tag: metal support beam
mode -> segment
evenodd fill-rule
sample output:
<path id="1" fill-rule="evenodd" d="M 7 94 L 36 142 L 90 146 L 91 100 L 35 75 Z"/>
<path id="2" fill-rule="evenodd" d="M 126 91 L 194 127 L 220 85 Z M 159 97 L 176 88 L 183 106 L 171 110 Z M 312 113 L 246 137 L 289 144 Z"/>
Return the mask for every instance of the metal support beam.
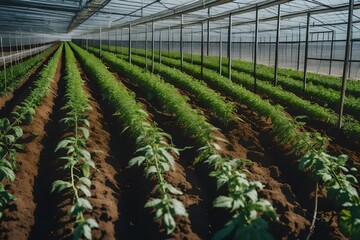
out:
<path id="1" fill-rule="evenodd" d="M 118 29 L 116 29 L 115 32 L 115 52 L 118 52 Z"/>
<path id="2" fill-rule="evenodd" d="M 110 51 L 110 30 L 108 33 L 108 51 Z"/>
<path id="3" fill-rule="evenodd" d="M 146 30 L 145 35 L 145 61 L 146 69 L 148 69 L 148 60 L 147 62 L 148 58 L 148 28 L 146 24 L 145 26 Z"/>
<path id="4" fill-rule="evenodd" d="M 152 68 L 152 73 L 154 73 L 155 67 L 155 51 L 154 47 L 155 49 L 154 36 L 154 31 L 155 33 L 154 29 L 155 31 L 154 26 L 154 21 L 152 21 L 152 66 L 151 70 Z"/>
<path id="5" fill-rule="evenodd" d="M 107 5 L 111 0 L 89 0 L 91 1 L 87 1 L 86 5 L 80 10 L 72 20 L 68 27 L 68 32 L 70 32 L 76 28 L 85 21 L 92 16 L 98 11 Z"/>
<path id="6" fill-rule="evenodd" d="M 162 31 L 159 31 L 159 63 L 161 66 L 162 56 Z"/>
<path id="7" fill-rule="evenodd" d="M 348 20 L 347 31 L 346 44 L 344 62 L 342 80 L 342 86 L 340 100 L 339 114 L 338 127 L 340 130 L 342 127 L 342 119 L 344 107 L 345 94 L 346 90 L 346 85 L 347 75 L 349 60 L 350 50 L 352 39 L 352 30 L 353 10 L 354 0 L 349 0 Z"/>
<path id="8" fill-rule="evenodd" d="M 204 58 L 204 25 L 205 24 L 201 23 L 201 78 L 203 78 Z"/>
<path id="9" fill-rule="evenodd" d="M 305 92 L 307 84 L 306 82 L 307 78 L 307 71 L 308 53 L 309 34 L 310 22 L 310 12 L 308 12 L 307 15 L 307 21 L 306 34 L 305 51 L 304 66 L 304 70 L 303 87 L 303 91 Z"/>
<path id="10" fill-rule="evenodd" d="M 301 31 L 300 24 L 299 22 L 299 27 L 298 38 L 298 42 L 297 57 L 297 69 L 299 72 L 300 66 L 300 56 L 301 40 Z"/>
<path id="11" fill-rule="evenodd" d="M 280 34 L 280 30 L 281 12 L 281 6 L 279 3 L 278 8 L 277 25 L 276 38 L 275 55 L 275 63 L 274 76 L 274 80 L 273 85 L 276 86 L 277 86 L 278 82 L 278 68 L 279 52 L 279 48 Z"/>
<path id="12" fill-rule="evenodd" d="M 0 37 L 1 51 L 1 55 L 3 60 L 4 76 L 4 90 L 6 90 L 7 86 L 7 79 L 6 66 L 5 57 L 4 59 L 3 44 L 2 37 Z"/>
<path id="13" fill-rule="evenodd" d="M 227 48 L 228 65 L 228 74 L 229 79 L 231 79 L 232 63 L 232 51 L 231 53 L 232 47 L 232 14 L 229 15 L 228 33 L 228 40 L 227 44 L 228 50 Z"/>
<path id="14" fill-rule="evenodd" d="M 330 55 L 329 71 L 329 75 L 331 75 L 332 63 L 333 56 L 334 40 L 334 31 L 332 31 L 331 36 L 332 34 L 331 38 L 331 42 Z"/>
<path id="15" fill-rule="evenodd" d="M 102 29 L 100 25 L 99 38 L 99 52 L 101 58 L 102 52 Z"/>
<path id="16" fill-rule="evenodd" d="M 254 91 L 256 94 L 257 90 L 257 57 L 258 39 L 258 29 L 259 21 L 258 12 L 258 8 L 256 8 L 255 19 L 256 17 L 255 31 L 254 48 Z"/>
<path id="17" fill-rule="evenodd" d="M 183 70 L 183 62 L 184 58 L 183 45 L 183 15 L 181 15 L 181 20 L 180 35 L 180 58 L 181 66 L 181 70 Z"/>
<path id="18" fill-rule="evenodd" d="M 210 46 L 210 20 L 207 20 L 207 56 L 209 56 Z M 208 17 L 210 17 L 210 8 L 208 8 Z"/>
<path id="19" fill-rule="evenodd" d="M 129 62 L 130 64 L 132 59 L 131 46 L 131 31 L 132 33 L 131 29 L 131 25 L 129 25 L 129 33 L 128 44 L 129 42 L 128 47 L 128 56 Z"/>
<path id="20" fill-rule="evenodd" d="M 193 64 L 193 30 L 191 27 L 191 43 L 190 41 L 191 49 L 191 64 Z"/>
<path id="21" fill-rule="evenodd" d="M 220 34 L 219 45 L 219 74 L 222 75 L 222 54 L 223 56 L 222 49 L 222 30 L 220 30 Z"/>
<path id="22" fill-rule="evenodd" d="M 168 57 L 170 57 L 170 26 L 168 29 Z"/>
<path id="23" fill-rule="evenodd" d="M 351 76 L 352 61 L 353 55 L 353 42 L 351 38 L 351 44 L 349 52 L 350 55 L 349 59 L 350 57 L 349 63 L 348 78 L 352 77 Z"/>

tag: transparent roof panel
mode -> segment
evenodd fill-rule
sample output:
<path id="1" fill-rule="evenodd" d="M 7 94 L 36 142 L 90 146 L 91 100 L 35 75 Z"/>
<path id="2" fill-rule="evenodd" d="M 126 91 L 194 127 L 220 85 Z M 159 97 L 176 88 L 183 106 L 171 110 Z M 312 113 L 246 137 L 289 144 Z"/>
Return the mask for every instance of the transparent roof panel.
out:
<path id="1" fill-rule="evenodd" d="M 348 0 L 239 0 L 201 1 L 189 0 L 83 0 L 1 0 L 0 5 L 0 33 L 19 32 L 26 34 L 46 33 L 45 34 L 76 36 L 98 33 L 101 26 L 103 32 L 112 31 L 116 29 L 127 28 L 130 23 L 137 23 L 132 27 L 134 34 L 146 32 L 146 25 L 150 30 L 151 20 L 155 21 L 155 31 L 166 31 L 170 28 L 173 33 L 179 30 L 181 21 L 180 10 L 183 15 L 184 30 L 185 34 L 192 32 L 199 33 L 202 22 L 207 29 L 206 21 L 210 18 L 210 34 L 215 36 L 219 35 L 220 30 L 226 33 L 229 13 L 233 13 L 232 18 L 234 34 L 252 37 L 255 26 L 255 5 L 259 6 L 259 35 L 270 37 L 275 35 L 278 6 L 281 2 L 281 34 L 299 34 L 299 28 L 302 32 L 306 26 L 306 12 L 311 11 L 310 25 L 313 32 L 326 31 L 335 31 L 338 38 L 344 38 L 347 28 L 347 10 Z M 359 38 L 360 20 L 360 0 L 354 0 L 355 5 L 353 19 L 353 36 Z"/>

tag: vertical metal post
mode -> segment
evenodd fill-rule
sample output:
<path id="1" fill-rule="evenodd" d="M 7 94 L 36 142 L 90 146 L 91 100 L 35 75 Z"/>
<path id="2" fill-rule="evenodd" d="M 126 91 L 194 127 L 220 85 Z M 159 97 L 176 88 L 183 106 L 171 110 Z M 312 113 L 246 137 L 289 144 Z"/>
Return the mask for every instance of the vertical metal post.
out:
<path id="1" fill-rule="evenodd" d="M 203 69 L 204 67 L 203 68 L 204 63 L 203 65 L 204 61 L 204 25 L 205 24 L 201 23 L 201 78 L 203 78 Z"/>
<path id="2" fill-rule="evenodd" d="M 257 90 L 257 57 L 258 39 L 258 25 L 259 21 L 258 14 L 258 8 L 256 8 L 256 16 L 255 31 L 254 48 L 254 91 L 256 94 Z"/>
<path id="3" fill-rule="evenodd" d="M 304 66 L 304 70 L 303 87 L 303 91 L 307 90 L 306 89 L 307 84 L 306 81 L 307 75 L 307 71 L 308 53 L 309 37 L 310 19 L 310 12 L 308 12 L 307 15 L 307 23 L 306 34 L 305 51 Z"/>
<path id="4" fill-rule="evenodd" d="M 300 24 L 299 22 L 299 27 L 298 38 L 298 42 L 297 57 L 297 70 L 301 69 L 300 68 L 300 56 L 301 40 L 301 31 Z"/>
<path id="5" fill-rule="evenodd" d="M 271 45 L 272 40 L 272 36 L 270 35 L 269 43 L 269 47 L 268 60 L 268 64 L 270 67 L 271 63 L 271 47 L 272 43 Z"/>
<path id="6" fill-rule="evenodd" d="M 131 60 L 132 55 L 131 50 L 131 24 L 129 24 L 129 33 L 128 44 L 129 42 L 128 47 L 128 55 L 129 63 L 131 63 L 132 58 Z"/>
<path id="7" fill-rule="evenodd" d="M 148 41 L 147 43 L 148 37 L 148 28 L 146 24 L 145 27 L 146 25 L 145 40 L 145 61 L 146 69 L 148 69 Z"/>
<path id="8" fill-rule="evenodd" d="M 118 50 L 118 29 L 115 29 L 115 51 L 117 54 Z"/>
<path id="9" fill-rule="evenodd" d="M 331 34 L 332 34 L 331 39 L 331 43 L 330 56 L 329 71 L 329 75 L 331 75 L 332 62 L 333 58 L 333 54 L 334 40 L 334 31 L 332 31 Z"/>
<path id="10" fill-rule="evenodd" d="M 231 53 L 232 47 L 232 14 L 230 14 L 229 17 L 228 34 L 228 40 L 227 44 L 228 50 L 227 48 L 228 65 L 228 70 L 229 76 L 228 74 L 229 79 L 231 79 L 232 61 L 232 51 Z"/>
<path id="11" fill-rule="evenodd" d="M 152 73 L 154 73 L 155 63 L 155 58 L 154 60 L 155 55 L 154 50 L 155 52 L 154 46 L 155 48 L 154 39 L 154 21 L 152 21 Z"/>
<path id="12" fill-rule="evenodd" d="M 6 65 L 5 59 L 4 57 L 3 46 L 2 35 L 0 38 L 1 49 L 1 53 L 3 60 L 4 76 L 4 90 L 6 90 L 7 86 L 7 80 Z"/>
<path id="13" fill-rule="evenodd" d="M 207 23 L 207 56 L 209 56 L 210 48 L 210 20 L 208 20 Z M 210 8 L 208 8 L 208 17 L 210 17 Z"/>
<path id="14" fill-rule="evenodd" d="M 241 44 L 242 40 L 241 39 L 241 35 L 239 38 L 239 59 L 241 59 L 241 47 L 242 49 Z"/>
<path id="15" fill-rule="evenodd" d="M 181 70 L 183 70 L 183 60 L 184 56 L 183 49 L 183 14 L 181 14 L 181 19 L 180 34 L 180 56 L 181 66 Z"/>
<path id="16" fill-rule="evenodd" d="M 20 59 L 22 62 L 23 56 L 23 45 L 22 38 L 23 40 L 22 35 L 22 33 L 20 33 L 20 55 L 21 55 Z"/>
<path id="17" fill-rule="evenodd" d="M 291 54 L 290 53 L 291 57 L 291 67 L 290 65 L 291 69 L 293 65 L 293 50 L 294 36 L 292 32 L 291 45 L 291 50 L 290 48 Z"/>
<path id="18" fill-rule="evenodd" d="M 18 65 L 19 61 L 19 57 L 18 46 L 18 38 L 16 33 L 15 35 L 15 40 L 16 50 L 17 56 L 16 54 L 17 58 L 16 56 L 17 63 Z"/>
<path id="19" fill-rule="evenodd" d="M 9 40 L 10 54 L 10 64 L 11 68 L 10 68 L 11 70 L 11 74 L 13 78 L 13 65 L 12 50 L 12 43 L 10 33 L 9 34 Z"/>
<path id="20" fill-rule="evenodd" d="M 281 12 L 281 6 L 279 3 L 278 8 L 277 25 L 276 38 L 275 55 L 275 62 L 274 77 L 274 81 L 273 85 L 276 86 L 277 86 L 278 82 L 278 71 L 279 53 L 279 48 L 280 34 L 280 30 Z"/>
<path id="21" fill-rule="evenodd" d="M 110 51 L 110 31 L 108 31 L 108 51 Z"/>
<path id="22" fill-rule="evenodd" d="M 223 56 L 222 51 L 222 31 L 220 28 L 220 32 L 219 47 L 219 74 L 222 75 L 222 54 Z"/>
<path id="23" fill-rule="evenodd" d="M 191 27 L 191 43 L 190 41 L 191 47 L 191 62 L 193 65 L 193 30 Z"/>
<path id="24" fill-rule="evenodd" d="M 353 41 L 351 38 L 351 44 L 349 52 L 350 56 L 349 59 L 350 57 L 349 63 L 348 78 L 350 78 L 351 74 L 352 63 L 353 53 Z"/>
<path id="25" fill-rule="evenodd" d="M 348 68 L 349 60 L 349 56 L 352 39 L 352 30 L 353 14 L 353 10 L 354 0 L 349 0 L 348 20 L 347 25 L 347 32 L 346 43 L 345 54 L 343 70 L 342 81 L 342 85 L 340 101 L 339 116 L 338 124 L 338 128 L 341 129 L 342 125 L 342 120 L 344 105 L 346 86 L 346 80 Z"/>
<path id="26" fill-rule="evenodd" d="M 29 52 L 31 57 L 33 55 L 31 51 L 32 47 L 31 46 L 30 37 L 28 37 L 29 49 L 30 51 Z"/>
<path id="27" fill-rule="evenodd" d="M 168 57 L 170 57 L 170 26 L 168 29 Z"/>
<path id="28" fill-rule="evenodd" d="M 162 54 L 162 32 L 160 29 L 159 34 L 159 62 L 161 66 L 161 62 L 162 58 L 161 60 Z"/>
<path id="29" fill-rule="evenodd" d="M 101 37 L 102 33 L 102 29 L 100 25 L 99 38 L 99 46 L 100 52 L 99 50 L 100 56 L 101 58 L 102 52 L 102 35 Z"/>
<path id="30" fill-rule="evenodd" d="M 289 35 L 285 34 L 285 45 L 284 58 L 283 58 L 285 61 L 285 65 L 287 68 L 288 64 L 288 60 L 287 62 L 288 54 L 288 36 Z"/>

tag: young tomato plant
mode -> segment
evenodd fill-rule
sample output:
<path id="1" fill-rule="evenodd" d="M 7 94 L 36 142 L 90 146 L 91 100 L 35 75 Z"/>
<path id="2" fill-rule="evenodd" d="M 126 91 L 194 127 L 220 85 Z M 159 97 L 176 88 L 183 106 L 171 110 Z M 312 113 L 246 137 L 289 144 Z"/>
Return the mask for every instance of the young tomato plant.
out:
<path id="1" fill-rule="evenodd" d="M 17 151 L 23 150 L 23 146 L 17 141 L 23 136 L 23 131 L 20 125 L 31 123 L 34 115 L 35 115 L 35 110 L 40 104 L 42 100 L 50 91 L 50 84 L 55 74 L 62 51 L 62 44 L 47 65 L 41 71 L 29 94 L 22 103 L 15 107 L 14 111 L 11 113 L 9 118 L 4 118 L 0 119 L 0 182 L 6 179 L 11 182 L 15 180 L 15 171 L 17 166 L 16 161 Z M 7 207 L 9 203 L 15 200 L 15 196 L 6 191 L 3 183 L 0 183 L 0 218 L 1 217 L 3 210 Z"/>
<path id="2" fill-rule="evenodd" d="M 66 88 L 65 100 L 66 100 L 65 106 L 61 109 L 66 112 L 64 118 L 60 121 L 65 124 L 69 130 L 70 135 L 61 140 L 56 147 L 55 152 L 60 151 L 65 154 L 58 159 L 65 161 L 64 169 L 69 175 L 69 181 L 57 180 L 53 182 L 52 188 L 52 192 L 60 192 L 66 190 L 72 191 L 73 195 L 73 205 L 69 213 L 71 218 L 75 218 L 75 227 L 73 239 L 79 239 L 83 237 L 87 239 L 92 239 L 91 229 L 99 227 L 97 221 L 93 218 L 85 218 L 84 213 L 92 210 L 92 204 L 84 197 L 91 197 L 90 187 L 91 187 L 90 173 L 91 168 L 95 168 L 95 164 L 91 158 L 91 154 L 87 149 L 87 143 L 89 136 L 89 131 L 90 125 L 87 116 L 87 112 L 92 109 L 88 102 L 88 97 L 83 88 L 84 83 L 77 67 L 75 58 L 69 46 L 66 43 L 65 48 Z"/>
<path id="3" fill-rule="evenodd" d="M 166 134 L 153 123 L 149 121 L 148 115 L 136 101 L 134 95 L 130 93 L 116 80 L 114 76 L 100 60 L 74 44 L 71 44 L 77 55 L 82 61 L 83 66 L 86 72 L 95 79 L 98 87 L 102 96 L 116 112 L 116 116 L 126 132 L 136 143 L 135 157 L 129 161 L 129 166 L 141 166 L 144 170 L 144 175 L 148 178 L 155 179 L 157 192 L 159 197 L 151 199 L 146 203 L 145 207 L 150 207 L 155 209 L 155 220 L 160 220 L 168 235 L 176 229 L 175 216 L 187 216 L 185 208 L 182 202 L 172 196 L 180 195 L 183 193 L 167 182 L 164 176 L 166 172 L 175 170 L 174 157 L 178 157 L 179 151 L 173 145 L 168 143 L 171 139 L 170 135 Z"/>

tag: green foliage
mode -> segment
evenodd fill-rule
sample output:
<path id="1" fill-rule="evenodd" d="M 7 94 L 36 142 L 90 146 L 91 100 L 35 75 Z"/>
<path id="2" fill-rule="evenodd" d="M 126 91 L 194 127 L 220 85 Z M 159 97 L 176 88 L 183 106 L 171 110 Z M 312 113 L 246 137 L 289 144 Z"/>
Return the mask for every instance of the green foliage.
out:
<path id="1" fill-rule="evenodd" d="M 229 102 L 226 102 L 225 97 L 222 96 L 217 92 L 208 87 L 204 82 L 195 79 L 175 68 L 170 68 L 166 66 L 155 63 L 155 73 L 159 74 L 168 82 L 190 93 L 195 96 L 197 101 L 203 106 L 212 111 L 215 115 L 222 123 L 225 126 L 234 119 L 234 114 L 235 110 L 233 105 Z M 147 59 L 134 55 L 132 58 L 132 63 L 144 68 L 146 67 L 147 64 L 150 70 L 151 63 L 146 64 Z"/>
<path id="2" fill-rule="evenodd" d="M 331 110 L 297 96 L 293 93 L 284 90 L 280 87 L 273 87 L 270 82 L 262 81 L 257 81 L 257 92 L 269 98 L 285 107 L 289 107 L 300 114 L 307 115 L 309 119 L 321 122 L 330 127 L 337 127 L 338 114 Z M 239 64 L 234 60 L 232 75 L 232 81 L 237 83 L 250 90 L 253 90 L 254 84 L 253 76 L 242 69 L 237 68 L 238 65 L 242 66 L 250 63 L 246 62 L 242 62 Z M 344 133 L 353 138 L 360 139 L 360 122 L 349 116 L 344 117 Z M 164 51 L 163 55 L 169 54 L 169 56 L 176 59 L 170 59 L 166 57 L 162 56 L 162 63 L 172 67 L 180 68 L 180 63 L 177 59 L 179 59 L 179 53 L 173 52 L 168 53 Z M 219 68 L 218 63 L 218 58 L 214 57 L 205 57 L 204 63 L 204 67 L 211 69 L 217 72 Z M 200 78 L 200 68 L 185 62 L 183 66 L 194 74 L 196 72 L 196 77 Z M 360 111 L 357 110 L 360 105 L 357 100 L 348 100 L 350 105 L 347 109 L 353 109 L 351 111 L 358 115 Z M 191 62 L 199 65 L 201 61 L 198 55 L 194 55 L 192 60 L 190 54 L 185 54 L 184 61 Z M 144 50 L 138 49 L 133 49 L 132 52 L 137 55 L 145 56 Z M 222 75 L 226 77 L 228 76 L 227 64 L 222 69 Z M 314 89 L 311 91 L 318 91 L 318 94 L 328 94 L 324 89 L 320 89 L 321 91 Z M 334 98 L 338 98 L 339 94 L 332 93 Z M 332 100 L 334 105 L 338 106 L 336 100 Z M 253 67 L 248 67 L 249 71 L 253 71 Z M 155 60 L 159 59 L 157 55 L 155 55 Z M 227 60 L 223 58 L 223 65 Z M 205 70 L 206 74 L 209 70 Z M 355 108 L 350 107 L 356 105 Z"/>
<path id="3" fill-rule="evenodd" d="M 43 52 L 20 63 L 9 68 L 7 68 L 6 75 L 6 84 L 5 81 L 5 74 L 4 70 L 0 71 L 0 96 L 4 96 L 8 93 L 12 91 L 21 81 L 23 79 L 27 77 L 38 65 L 43 59 L 48 57 L 54 51 L 56 47 L 55 46 L 49 48 Z"/>
<path id="4" fill-rule="evenodd" d="M 42 100 L 48 93 L 50 88 L 50 84 L 55 74 L 62 51 L 62 45 L 61 45 L 49 62 L 41 71 L 38 76 L 38 78 L 30 90 L 30 94 L 26 97 L 22 103 L 15 107 L 9 118 L 4 118 L 0 119 L 0 181 L 6 179 L 11 182 L 15 180 L 15 170 L 17 166 L 16 161 L 16 156 L 18 151 L 23 150 L 23 146 L 17 142 L 23 136 L 23 131 L 20 125 L 31 123 L 34 115 L 35 115 L 35 110 L 40 104 Z M 11 201 L 15 200 L 15 196 L 11 195 L 5 190 L 4 185 L 0 182 L 0 217 L 5 208 Z"/>
<path id="5" fill-rule="evenodd" d="M 232 83 L 229 79 L 220 76 L 211 70 L 207 69 L 204 73 L 204 79 L 209 85 L 221 90 L 231 96 L 240 103 L 244 103 L 264 117 L 268 117 L 272 120 L 273 130 L 280 142 L 291 144 L 295 151 L 295 153 L 303 156 L 299 167 L 302 169 L 307 169 L 316 180 L 324 184 L 329 189 L 329 197 L 338 205 L 344 208 L 340 213 L 342 217 L 339 222 L 345 234 L 352 236 L 357 236 L 360 225 L 360 220 L 356 214 L 351 215 L 347 209 L 350 207 L 359 211 L 359 199 L 357 191 L 352 185 L 356 183 L 356 179 L 351 174 L 342 174 L 340 171 L 349 172 L 345 165 L 347 157 L 341 156 L 337 158 L 330 155 L 326 152 L 324 145 L 327 140 L 317 133 L 313 134 L 302 130 L 303 123 L 295 121 L 287 117 L 280 106 L 274 106 L 240 86 Z M 194 76 L 200 78 L 200 67 L 184 64 L 184 70 Z M 234 81 L 240 81 L 236 74 L 233 77 Z M 173 61 L 172 64 L 166 63 L 174 67 L 177 63 Z M 230 203 L 229 198 L 226 204 Z M 161 61 L 165 63 L 165 58 Z"/>
<path id="6" fill-rule="evenodd" d="M 115 78 L 105 65 L 97 58 L 73 44 L 71 45 L 77 54 L 82 61 L 85 71 L 95 79 L 103 97 L 116 111 L 115 115 L 122 124 L 125 132 L 129 134 L 136 143 L 136 156 L 129 161 L 129 166 L 139 166 L 143 167 L 145 176 L 156 180 L 156 188 L 160 198 L 151 199 L 146 203 L 145 207 L 151 207 L 155 209 L 155 219 L 161 220 L 163 226 L 168 234 L 174 231 L 176 224 L 174 220 L 174 216 L 187 216 L 184 205 L 171 195 L 180 195 L 183 193 L 167 182 L 164 176 L 167 171 L 175 170 L 174 156 L 179 156 L 179 151 L 167 142 L 171 141 L 171 136 L 165 133 L 148 120 L 148 114 L 142 108 L 140 104 L 136 102 L 134 94 L 128 92 Z"/>
<path id="7" fill-rule="evenodd" d="M 71 189 L 73 193 L 73 205 L 69 213 L 70 217 L 75 218 L 75 227 L 73 239 L 80 239 L 84 237 L 87 239 L 92 239 L 91 228 L 98 228 L 98 223 L 93 218 L 84 218 L 84 212 L 92 210 L 92 205 L 85 197 L 91 197 L 91 190 L 90 169 L 96 167 L 86 146 L 89 136 L 89 130 L 88 111 L 92 109 L 88 102 L 88 97 L 84 89 L 84 82 L 81 78 L 81 76 L 76 64 L 76 59 L 69 46 L 66 43 L 65 48 L 66 87 L 65 94 L 65 104 L 62 110 L 65 111 L 65 117 L 61 120 L 69 129 L 70 135 L 61 140 L 56 147 L 55 152 L 60 151 L 65 154 L 59 158 L 65 161 L 64 170 L 70 173 L 70 181 L 58 180 L 54 181 L 52 187 L 52 192 L 61 192 L 67 189 Z"/>
<path id="8" fill-rule="evenodd" d="M 218 184 L 218 188 L 225 186 L 228 193 L 227 196 L 219 196 L 213 203 L 214 207 L 225 208 L 229 208 L 235 220 L 240 215 L 245 217 L 248 224 L 232 226 L 229 228 L 237 232 L 246 230 L 242 228 L 237 230 L 237 226 L 252 229 L 258 230 L 252 234 L 259 234 L 265 236 L 270 236 L 266 222 L 261 228 L 257 228 L 251 224 L 256 223 L 263 215 L 267 215 L 273 220 L 277 219 L 275 211 L 269 202 L 263 199 L 259 199 L 256 190 L 263 187 L 260 182 L 252 182 L 248 181 L 243 168 L 247 161 L 236 159 L 232 160 L 220 157 L 219 153 L 222 149 L 215 141 L 226 141 L 215 137 L 212 134 L 214 127 L 207 123 L 205 118 L 195 115 L 190 107 L 186 105 L 185 100 L 178 97 L 179 94 L 170 86 L 162 81 L 162 79 L 147 72 L 136 74 L 130 74 L 127 72 L 136 72 L 137 68 L 121 60 L 115 58 L 115 55 L 102 51 L 103 58 L 124 74 L 148 91 L 152 92 L 152 96 L 157 98 L 169 112 L 174 114 L 179 124 L 184 127 L 186 135 L 195 139 L 196 145 L 200 147 L 198 150 L 199 154 L 196 162 L 203 161 L 209 165 L 214 170 L 209 174 L 216 179 Z M 191 120 L 197 119 L 195 123 L 200 127 L 194 130 L 194 123 L 185 118 L 181 118 L 186 111 L 194 115 Z M 163 202 L 159 198 L 150 203 L 160 207 Z M 157 83 L 157 88 L 152 89 L 150 84 L 145 83 L 151 80 L 153 84 Z M 182 106 L 181 108 L 174 107 L 170 104 Z M 166 217 L 171 224 L 173 219 Z M 237 221 L 230 221 L 231 224 L 237 224 Z M 93 47 L 90 51 L 97 52 Z M 157 211 L 160 214 L 167 214 L 163 212 Z M 177 100 L 172 102 L 171 97 Z M 233 234 L 231 230 L 227 235 Z M 140 158 L 134 162 L 141 161 Z M 204 129 L 207 129 L 204 135 Z M 167 95 L 170 91 L 171 95 Z"/>

